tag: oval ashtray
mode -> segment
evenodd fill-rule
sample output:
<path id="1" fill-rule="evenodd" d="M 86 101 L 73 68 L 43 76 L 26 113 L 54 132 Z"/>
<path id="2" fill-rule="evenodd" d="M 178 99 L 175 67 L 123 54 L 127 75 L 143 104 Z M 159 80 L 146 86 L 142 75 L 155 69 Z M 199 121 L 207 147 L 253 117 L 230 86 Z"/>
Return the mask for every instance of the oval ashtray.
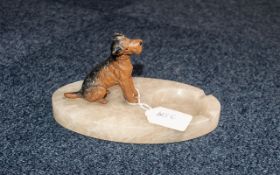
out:
<path id="1" fill-rule="evenodd" d="M 82 81 L 75 82 L 62 87 L 55 91 L 52 97 L 53 114 L 55 119 L 59 124 L 68 129 L 84 135 L 104 140 L 127 143 L 150 144 L 168 143 L 184 141 L 204 135 L 212 131 L 217 127 L 220 115 L 221 106 L 218 100 L 213 95 L 205 95 L 204 91 L 196 87 L 189 85 L 173 81 L 149 78 L 135 77 L 134 82 L 141 94 L 141 101 L 148 104 L 153 107 L 160 106 L 173 109 L 178 111 L 192 115 L 193 119 L 185 131 L 178 131 L 149 123 L 142 109 L 137 106 L 128 105 L 123 98 L 121 90 L 118 86 L 113 87 L 109 89 L 111 93 L 106 97 L 109 101 L 107 104 L 91 103 L 83 99 L 66 99 L 63 94 L 66 92 L 76 91 L 80 89 Z"/>

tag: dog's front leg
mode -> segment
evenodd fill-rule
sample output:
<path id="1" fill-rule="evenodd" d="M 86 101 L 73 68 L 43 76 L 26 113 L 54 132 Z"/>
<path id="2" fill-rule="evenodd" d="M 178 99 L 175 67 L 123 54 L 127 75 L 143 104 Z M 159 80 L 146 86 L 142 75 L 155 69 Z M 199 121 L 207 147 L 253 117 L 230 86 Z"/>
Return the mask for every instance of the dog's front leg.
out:
<path id="1" fill-rule="evenodd" d="M 123 81 L 120 81 L 120 86 L 123 92 L 125 98 L 128 102 L 133 103 L 137 103 L 138 101 L 138 94 L 134 86 L 133 80 L 132 77 L 127 77 L 121 80 Z"/>

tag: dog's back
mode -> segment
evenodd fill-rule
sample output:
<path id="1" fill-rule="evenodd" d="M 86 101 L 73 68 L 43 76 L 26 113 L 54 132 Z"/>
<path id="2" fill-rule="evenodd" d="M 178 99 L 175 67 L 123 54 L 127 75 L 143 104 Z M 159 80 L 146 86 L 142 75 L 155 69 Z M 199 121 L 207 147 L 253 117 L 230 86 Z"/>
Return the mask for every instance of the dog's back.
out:
<path id="1" fill-rule="evenodd" d="M 106 67 L 110 65 L 109 64 L 113 62 L 114 60 L 113 56 L 108 57 L 106 60 L 94 67 L 90 73 L 88 74 L 87 75 L 84 80 L 82 86 L 80 90 L 76 92 L 72 92 L 66 93 L 64 95 L 65 97 L 73 99 L 78 98 L 84 97 L 85 92 L 91 89 L 95 86 L 96 79 L 98 75 L 99 72 Z"/>

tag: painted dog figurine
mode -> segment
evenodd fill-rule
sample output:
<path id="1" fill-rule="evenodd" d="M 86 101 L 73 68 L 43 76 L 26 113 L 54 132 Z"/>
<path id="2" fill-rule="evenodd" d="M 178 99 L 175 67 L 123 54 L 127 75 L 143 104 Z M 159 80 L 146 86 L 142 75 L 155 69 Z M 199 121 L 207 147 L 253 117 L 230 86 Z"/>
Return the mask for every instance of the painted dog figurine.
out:
<path id="1" fill-rule="evenodd" d="M 107 89 L 115 85 L 119 85 L 121 87 L 124 97 L 128 102 L 133 103 L 138 103 L 138 94 L 134 86 L 132 75 L 133 66 L 132 66 L 130 58 L 131 55 L 135 54 L 139 55 L 142 51 L 142 45 L 143 41 L 140 39 L 130 39 L 122 34 L 116 33 L 113 37 L 113 41 L 111 47 L 111 54 L 109 58 L 103 63 L 99 65 L 90 72 L 86 77 L 82 85 L 81 89 L 77 92 L 73 92 L 65 93 L 64 96 L 71 99 L 78 98 L 83 98 L 90 102 L 99 102 L 104 104 L 108 102 L 105 98 L 109 92 Z"/>

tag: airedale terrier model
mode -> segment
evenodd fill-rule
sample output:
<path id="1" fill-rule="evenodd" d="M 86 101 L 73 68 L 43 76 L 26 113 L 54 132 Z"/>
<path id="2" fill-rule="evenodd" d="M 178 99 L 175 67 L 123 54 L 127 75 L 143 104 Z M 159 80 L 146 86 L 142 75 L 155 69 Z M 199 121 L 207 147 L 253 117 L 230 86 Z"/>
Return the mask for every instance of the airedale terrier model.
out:
<path id="1" fill-rule="evenodd" d="M 133 67 L 131 63 L 130 56 L 134 54 L 141 55 L 143 41 L 140 39 L 130 39 L 122 34 L 116 33 L 113 37 L 113 41 L 111 47 L 111 55 L 107 60 L 96 67 L 87 75 L 84 81 L 80 90 L 76 92 L 69 92 L 64 94 L 65 97 L 73 99 L 78 98 L 83 98 L 90 102 L 99 102 L 103 104 L 109 102 L 105 99 L 109 91 L 107 89 L 115 85 L 119 85 L 121 87 L 124 97 L 128 102 L 133 103 L 138 103 L 138 94 L 134 86 L 132 77 L 132 73 Z"/>

